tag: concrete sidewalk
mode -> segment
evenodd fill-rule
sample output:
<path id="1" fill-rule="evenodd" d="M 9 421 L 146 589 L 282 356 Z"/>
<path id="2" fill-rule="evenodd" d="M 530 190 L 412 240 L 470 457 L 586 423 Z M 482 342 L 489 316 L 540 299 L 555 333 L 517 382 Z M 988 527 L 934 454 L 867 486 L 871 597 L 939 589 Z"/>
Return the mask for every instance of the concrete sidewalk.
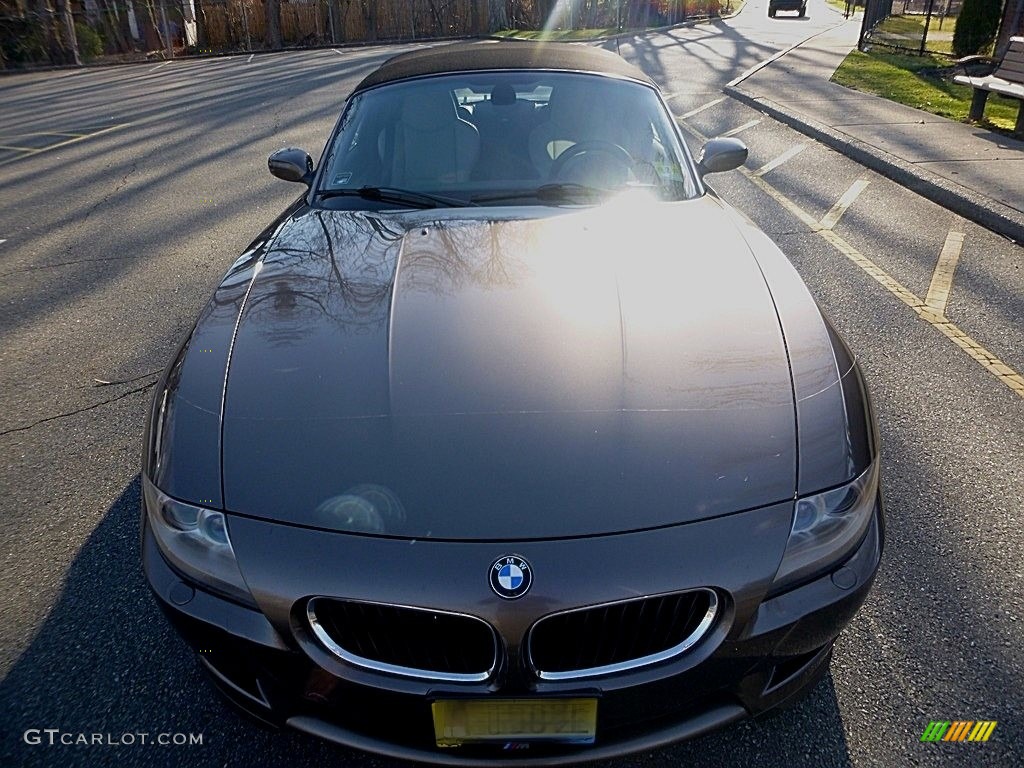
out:
<path id="1" fill-rule="evenodd" d="M 960 123 L 832 83 L 828 80 L 857 42 L 860 20 L 859 16 L 813 37 L 745 79 L 726 88 L 726 92 L 846 154 L 936 202 L 1018 242 L 1024 242 L 1024 142 L 971 125 Z"/>

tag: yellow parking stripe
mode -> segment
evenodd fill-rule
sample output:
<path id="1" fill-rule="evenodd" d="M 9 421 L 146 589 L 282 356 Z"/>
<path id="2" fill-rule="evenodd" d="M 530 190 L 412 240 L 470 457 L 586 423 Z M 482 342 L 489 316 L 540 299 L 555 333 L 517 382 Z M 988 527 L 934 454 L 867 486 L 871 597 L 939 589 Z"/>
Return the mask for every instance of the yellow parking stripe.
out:
<path id="1" fill-rule="evenodd" d="M 773 170 L 794 157 L 808 147 L 808 143 L 801 143 L 792 147 L 754 172 L 754 176 L 762 176 Z"/>
<path id="2" fill-rule="evenodd" d="M 744 131 L 757 125 L 762 121 L 759 119 L 754 119 L 720 135 L 723 137 L 731 137 L 736 135 L 743 131 Z"/>
<path id="3" fill-rule="evenodd" d="M 28 132 L 24 133 L 0 134 L 0 140 L 5 140 L 14 138 L 18 138 L 38 136 L 53 136 L 76 137 L 88 135 L 87 134 L 62 132 Z"/>
<path id="4" fill-rule="evenodd" d="M 925 302 L 928 307 L 940 315 L 944 315 L 952 286 L 954 273 L 962 250 L 965 236 L 963 232 L 951 230 L 947 236 L 929 286 Z"/>
<path id="5" fill-rule="evenodd" d="M 940 313 L 935 312 L 922 300 L 893 278 L 889 274 L 832 230 L 823 228 L 819 222 L 755 172 L 740 167 L 741 172 L 752 182 L 864 271 L 881 285 L 911 308 L 920 318 L 934 327 L 1018 396 L 1024 399 L 1024 378 L 1018 373 Z M 681 120 L 679 125 L 704 143 L 708 138 Z"/>
<path id="6" fill-rule="evenodd" d="M 821 228 L 826 229 L 833 229 L 845 213 L 861 193 L 868 186 L 869 181 L 865 179 L 859 179 L 854 182 L 822 219 L 820 223 Z"/>
<path id="7" fill-rule="evenodd" d="M 79 135 L 61 142 L 35 149 L 20 149 L 26 154 L 35 155 L 64 147 L 89 139 L 126 127 L 132 123 L 125 123 L 111 126 L 89 134 Z M 0 160 L 0 166 L 22 159 L 23 155 L 17 156 Z"/>
<path id="8" fill-rule="evenodd" d="M 724 96 L 706 103 L 683 114 L 679 119 L 687 119 L 696 115 L 703 111 L 724 101 L 726 98 Z M 666 97 L 666 101 L 677 96 L 681 95 L 686 92 L 682 92 Z"/>

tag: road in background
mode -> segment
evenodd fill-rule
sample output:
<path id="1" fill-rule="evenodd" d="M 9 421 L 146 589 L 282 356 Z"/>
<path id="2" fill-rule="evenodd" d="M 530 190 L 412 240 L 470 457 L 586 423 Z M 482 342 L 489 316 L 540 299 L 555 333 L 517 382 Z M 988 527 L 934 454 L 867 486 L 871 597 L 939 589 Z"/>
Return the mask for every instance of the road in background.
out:
<path id="1" fill-rule="evenodd" d="M 378 766 L 392 763 L 293 734 L 266 732 L 225 708 L 205 682 L 188 649 L 168 628 L 145 586 L 138 564 L 138 472 L 142 426 L 152 384 L 233 258 L 299 191 L 268 176 L 264 158 L 282 145 L 303 146 L 318 155 L 346 94 L 359 79 L 402 46 L 246 56 L 83 71 L 38 73 L 0 79 L 0 479 L 5 546 L 0 551 L 1 760 L 5 765 Z M 883 437 L 889 544 L 874 593 L 838 645 L 831 675 L 800 705 L 769 720 L 744 723 L 693 742 L 613 763 L 619 766 L 1017 765 L 1024 750 L 1024 531 L 1024 398 L 908 303 L 931 300 L 937 312 L 1014 372 L 1024 371 L 1024 250 L 944 210 L 721 94 L 720 87 L 757 63 L 842 19 L 820 0 L 812 0 L 808 20 L 767 19 L 763 0 L 755 0 L 735 19 L 620 42 L 617 49 L 660 81 L 695 150 L 703 137 L 733 132 L 752 148 L 747 171 L 714 177 L 715 188 L 766 230 L 785 249 L 860 360 L 874 395 Z M 74 733 L 202 732 L 203 746 L 44 747 L 23 743 L 26 728 L 57 728 Z M 998 720 L 989 743 L 925 744 L 918 739 L 930 720 Z M 713 258 L 714 254 L 690 254 L 683 230 L 676 243 L 682 257 Z"/>

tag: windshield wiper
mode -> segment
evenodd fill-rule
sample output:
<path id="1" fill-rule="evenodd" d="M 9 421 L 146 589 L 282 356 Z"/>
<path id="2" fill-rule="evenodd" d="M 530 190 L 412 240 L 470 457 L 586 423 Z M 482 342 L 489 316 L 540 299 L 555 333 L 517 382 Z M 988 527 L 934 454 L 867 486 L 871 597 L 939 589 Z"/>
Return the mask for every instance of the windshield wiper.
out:
<path id="1" fill-rule="evenodd" d="M 530 190 L 521 190 L 473 197 L 473 203 L 507 200 L 528 199 L 536 199 L 545 202 L 574 202 L 581 197 L 593 198 L 598 197 L 602 198 L 621 190 L 612 189 L 571 182 L 563 183 L 549 183 Z"/>
<path id="2" fill-rule="evenodd" d="M 371 200 L 392 203 L 405 204 L 424 209 L 439 207 L 458 207 L 477 206 L 475 202 L 463 199 L 436 195 L 398 188 L 388 187 L 365 186 L 357 189 L 332 189 L 319 191 L 316 195 L 317 199 L 326 199 L 345 196 L 355 196 Z"/>

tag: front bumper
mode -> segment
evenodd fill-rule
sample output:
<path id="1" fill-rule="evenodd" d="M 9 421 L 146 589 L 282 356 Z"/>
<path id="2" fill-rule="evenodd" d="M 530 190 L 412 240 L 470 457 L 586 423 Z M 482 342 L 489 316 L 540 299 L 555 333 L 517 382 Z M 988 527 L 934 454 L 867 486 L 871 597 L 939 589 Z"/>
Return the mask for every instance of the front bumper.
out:
<path id="1" fill-rule="evenodd" d="M 744 717 L 759 715 L 807 692 L 827 670 L 833 642 L 866 598 L 880 561 L 884 529 L 880 498 L 869 531 L 856 553 L 833 572 L 783 594 L 765 599 L 769 579 L 726 590 L 730 606 L 712 631 L 678 659 L 612 679 L 584 680 L 557 685 L 526 681 L 514 672 L 480 687 L 402 680 L 346 667 L 314 645 L 298 623 L 294 594 L 314 595 L 300 578 L 275 597 L 267 585 L 275 581 L 274 569 L 249 583 L 263 612 L 231 603 L 184 581 L 163 559 L 143 518 L 143 560 L 145 573 L 162 609 L 193 648 L 219 690 L 251 716 L 274 726 L 286 725 L 350 747 L 427 763 L 461 765 L 483 762 L 492 765 L 558 764 L 613 757 L 694 737 Z M 577 694 L 599 696 L 597 743 L 588 747 L 532 745 L 512 759 L 496 747 L 462 747 L 442 750 L 434 746 L 430 699 L 468 694 L 528 695 Z M 274 547 L 306 563 L 312 555 L 310 533 L 275 525 Z M 244 553 L 270 523 L 247 521 L 231 530 Z M 379 562 L 369 582 L 388 582 Z M 729 517 L 697 525 L 727 529 Z M 305 569 L 314 579 L 322 564 L 316 563 Z M 343 570 L 346 558 L 341 552 L 335 565 Z M 738 554 L 741 559 L 751 558 L 756 548 Z M 418 543 L 423 551 L 442 543 Z M 360 549 L 377 546 L 363 538 Z M 762 545 L 773 533 L 762 529 Z M 484 617 L 500 626 L 503 617 Z M 643 564 L 630 562 L 632 568 L 643 572 Z M 484 546 L 489 559 L 493 545 Z"/>

